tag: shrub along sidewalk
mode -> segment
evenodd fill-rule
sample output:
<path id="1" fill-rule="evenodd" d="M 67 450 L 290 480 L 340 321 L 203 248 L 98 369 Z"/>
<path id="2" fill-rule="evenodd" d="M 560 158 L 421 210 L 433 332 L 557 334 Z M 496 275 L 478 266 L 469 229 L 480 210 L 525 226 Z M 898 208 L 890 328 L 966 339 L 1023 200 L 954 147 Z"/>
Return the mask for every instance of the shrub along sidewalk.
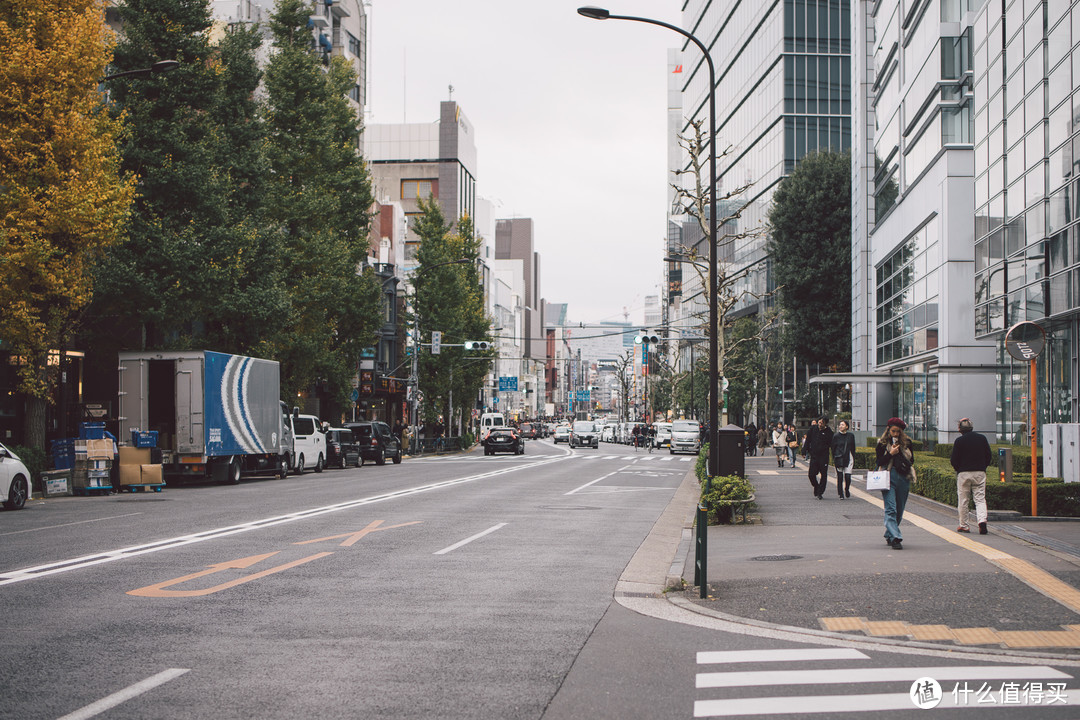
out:
<path id="1" fill-rule="evenodd" d="M 1031 458 L 1030 449 L 1017 446 L 997 445 L 992 447 L 992 464 L 987 471 L 987 505 L 989 509 L 1017 511 L 1026 516 L 1031 516 L 1031 489 L 1030 480 Z M 954 507 L 957 505 L 956 474 L 950 463 L 951 445 L 941 443 L 931 452 L 916 450 L 915 459 L 917 482 L 912 488 L 912 492 Z M 1040 477 L 1036 479 L 1039 516 L 1080 517 L 1080 485 L 1066 484 L 1060 479 Z M 1013 482 L 1005 483 L 999 482 L 998 451 L 1002 447 L 1013 447 Z M 865 470 L 875 469 L 876 456 L 874 447 L 856 448 L 855 468 Z M 1041 452 L 1037 456 L 1040 470 L 1042 461 Z"/>

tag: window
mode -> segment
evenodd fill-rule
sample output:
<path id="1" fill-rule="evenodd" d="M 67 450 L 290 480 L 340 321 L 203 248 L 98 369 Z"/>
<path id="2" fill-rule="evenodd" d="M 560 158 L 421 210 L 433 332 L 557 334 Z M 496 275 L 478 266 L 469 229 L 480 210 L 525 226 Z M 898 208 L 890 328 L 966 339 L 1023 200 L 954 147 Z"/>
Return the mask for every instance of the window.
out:
<path id="1" fill-rule="evenodd" d="M 433 194 L 434 180 L 401 180 L 401 195 L 402 199 L 426 199 Z"/>

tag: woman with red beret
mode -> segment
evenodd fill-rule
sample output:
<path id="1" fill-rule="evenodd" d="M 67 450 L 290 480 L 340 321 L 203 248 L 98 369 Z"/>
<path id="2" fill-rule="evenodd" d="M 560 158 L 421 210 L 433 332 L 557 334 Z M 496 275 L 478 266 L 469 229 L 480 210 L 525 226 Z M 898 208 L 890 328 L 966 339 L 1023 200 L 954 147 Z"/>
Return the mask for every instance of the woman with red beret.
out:
<path id="1" fill-rule="evenodd" d="M 885 540 L 894 550 L 902 550 L 902 534 L 899 528 L 908 496 L 911 482 L 915 479 L 913 448 L 910 438 L 905 434 L 906 424 L 902 419 L 895 417 L 889 419 L 886 430 L 876 445 L 877 469 L 890 472 L 890 489 L 881 491 L 884 503 Z"/>

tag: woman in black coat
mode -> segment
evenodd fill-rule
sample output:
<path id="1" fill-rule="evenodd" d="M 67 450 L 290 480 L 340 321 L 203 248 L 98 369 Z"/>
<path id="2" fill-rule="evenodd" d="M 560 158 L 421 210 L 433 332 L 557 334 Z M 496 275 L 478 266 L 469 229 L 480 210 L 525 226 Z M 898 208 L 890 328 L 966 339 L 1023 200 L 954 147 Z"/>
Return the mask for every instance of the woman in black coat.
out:
<path id="1" fill-rule="evenodd" d="M 848 432 L 849 426 L 846 421 L 841 420 L 831 442 L 831 451 L 837 474 L 837 486 L 840 499 L 850 498 L 850 486 L 856 445 L 853 434 Z"/>

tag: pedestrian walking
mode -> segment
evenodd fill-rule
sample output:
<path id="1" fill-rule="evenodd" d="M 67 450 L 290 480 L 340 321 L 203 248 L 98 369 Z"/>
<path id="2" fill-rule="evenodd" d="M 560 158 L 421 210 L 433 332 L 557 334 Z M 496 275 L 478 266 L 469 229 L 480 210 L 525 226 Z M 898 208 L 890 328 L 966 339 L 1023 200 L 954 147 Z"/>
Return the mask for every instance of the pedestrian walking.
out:
<path id="1" fill-rule="evenodd" d="M 792 468 L 796 467 L 796 455 L 799 447 L 798 436 L 795 426 L 792 424 L 787 425 L 787 452 Z"/>
<path id="2" fill-rule="evenodd" d="M 889 419 L 886 430 L 879 440 L 876 447 L 876 465 L 879 470 L 887 470 L 890 474 L 890 489 L 881 491 L 884 504 L 885 541 L 894 549 L 902 550 L 902 534 L 900 527 L 911 484 L 916 481 L 912 443 L 905 432 L 906 424 L 902 419 L 894 417 Z"/>
<path id="3" fill-rule="evenodd" d="M 956 532 L 969 533 L 968 518 L 968 500 L 970 496 L 975 508 L 977 521 L 980 534 L 987 535 L 987 509 L 985 497 L 986 487 L 986 469 L 991 463 L 992 455 L 988 440 L 984 435 L 973 431 L 973 422 L 968 418 L 963 418 L 958 423 L 959 437 L 955 440 L 951 455 L 951 463 L 957 474 L 958 513 L 959 523 Z"/>
<path id="4" fill-rule="evenodd" d="M 782 422 L 778 422 L 772 433 L 772 445 L 776 455 L 778 467 L 783 468 L 785 460 L 787 456 L 787 432 Z"/>
<path id="5" fill-rule="evenodd" d="M 765 450 L 769 445 L 770 439 L 769 434 L 764 425 L 758 429 L 757 436 L 757 445 L 763 457 L 765 454 Z"/>
<path id="6" fill-rule="evenodd" d="M 753 422 L 751 422 L 746 427 L 744 431 L 746 440 L 745 449 L 747 456 L 753 456 L 756 454 L 757 442 L 757 429 Z"/>
<path id="7" fill-rule="evenodd" d="M 823 415 L 815 424 L 811 425 L 804 442 L 804 453 L 809 456 L 809 479 L 814 489 L 814 494 L 817 499 L 823 499 L 828 479 L 829 455 L 833 434 L 832 430 L 828 428 L 827 419 Z"/>
<path id="8" fill-rule="evenodd" d="M 838 425 L 837 433 L 832 437 L 831 448 L 833 464 L 836 469 L 838 494 L 841 499 L 850 498 L 850 486 L 856 446 L 854 436 L 848 432 L 849 426 L 846 421 L 841 420 Z"/>

